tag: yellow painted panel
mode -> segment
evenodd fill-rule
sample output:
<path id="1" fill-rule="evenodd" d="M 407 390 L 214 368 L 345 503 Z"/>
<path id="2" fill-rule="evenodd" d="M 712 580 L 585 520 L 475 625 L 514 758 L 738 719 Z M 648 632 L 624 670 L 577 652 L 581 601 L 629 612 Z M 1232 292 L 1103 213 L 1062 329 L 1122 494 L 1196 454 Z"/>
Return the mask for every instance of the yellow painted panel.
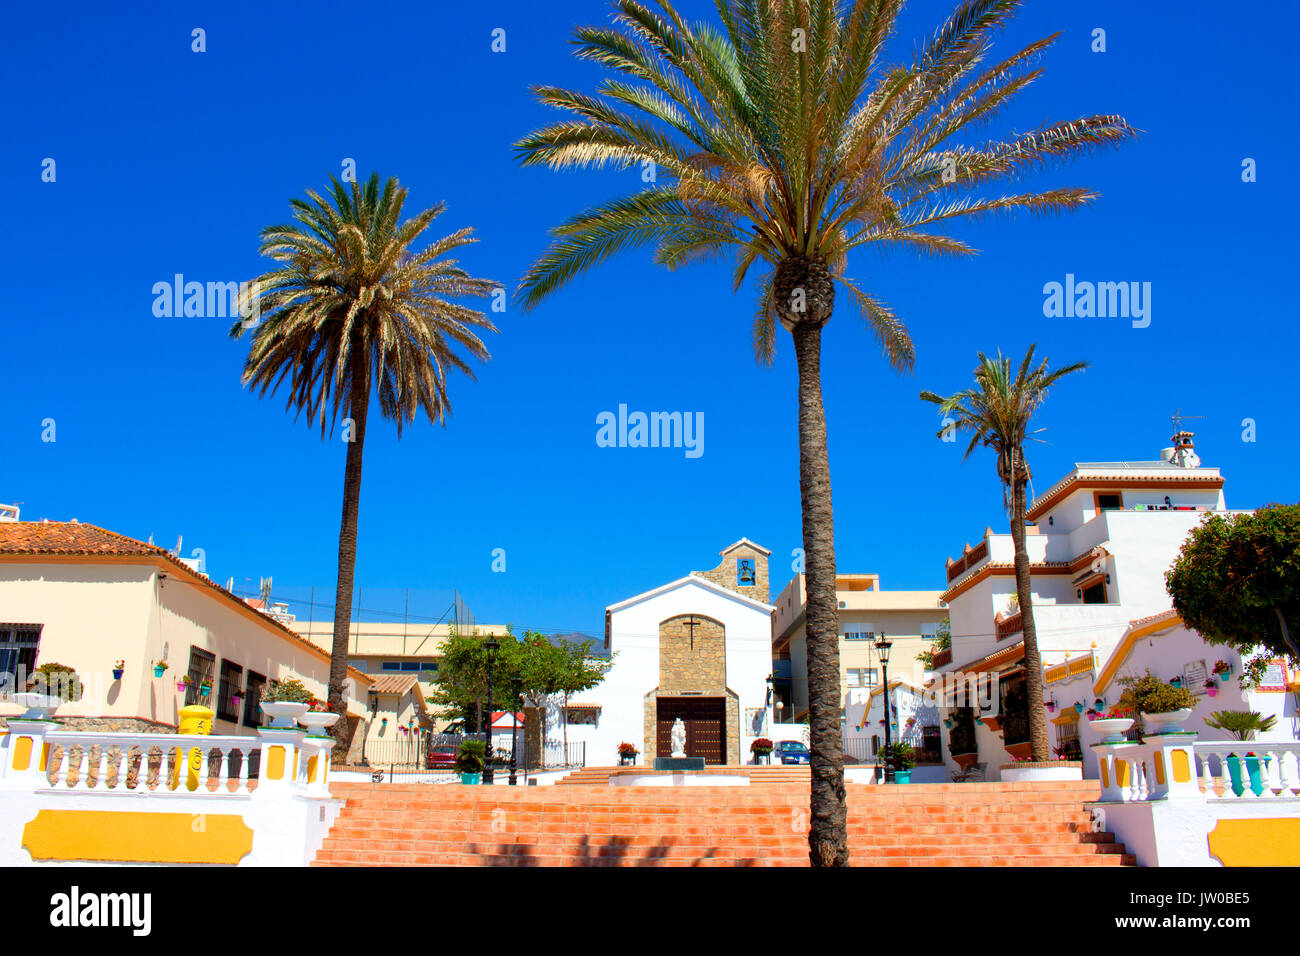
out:
<path id="1" fill-rule="evenodd" d="M 1208 836 L 1209 852 L 1225 866 L 1300 866 L 1300 819 L 1221 819 Z"/>
<path id="2" fill-rule="evenodd" d="M 1174 781 L 1178 783 L 1186 783 L 1191 781 L 1191 773 L 1188 755 L 1186 750 L 1178 749 L 1172 752 L 1171 761 L 1172 770 Z"/>
<path id="3" fill-rule="evenodd" d="M 1158 750 L 1154 755 L 1154 764 L 1155 776 L 1157 784 L 1163 786 L 1166 782 L 1163 754 Z"/>
<path id="4" fill-rule="evenodd" d="M 271 780 L 280 780 L 284 777 L 285 749 L 280 746 L 267 747 L 267 760 L 266 777 Z"/>
<path id="5" fill-rule="evenodd" d="M 30 761 L 32 748 L 32 738 L 28 736 L 17 736 L 13 743 L 13 751 L 12 768 L 17 771 L 27 771 Z"/>
<path id="6" fill-rule="evenodd" d="M 1117 760 L 1115 764 L 1116 781 L 1119 787 L 1126 788 L 1130 786 L 1130 765 L 1125 761 Z"/>
<path id="7" fill-rule="evenodd" d="M 1110 786 L 1108 768 L 1108 761 L 1102 760 L 1100 763 L 1100 767 L 1101 779 L 1104 787 L 1108 788 Z"/>
<path id="8" fill-rule="evenodd" d="M 314 782 L 318 761 L 318 755 L 314 755 L 308 760 L 307 776 L 308 782 Z"/>
<path id="9" fill-rule="evenodd" d="M 64 810 L 43 809 L 24 827 L 23 844 L 35 860 L 71 860 L 164 863 L 235 864 L 252 850 L 253 832 L 238 815 Z"/>

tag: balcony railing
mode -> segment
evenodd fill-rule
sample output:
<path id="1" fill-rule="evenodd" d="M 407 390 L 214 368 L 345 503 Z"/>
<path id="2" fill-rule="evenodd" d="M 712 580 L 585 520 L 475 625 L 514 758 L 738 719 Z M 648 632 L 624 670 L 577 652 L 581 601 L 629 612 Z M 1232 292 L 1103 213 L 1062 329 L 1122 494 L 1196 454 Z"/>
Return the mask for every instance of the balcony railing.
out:
<path id="1" fill-rule="evenodd" d="M 936 670 L 952 663 L 952 649 L 950 647 L 940 650 L 934 650 L 932 660 L 932 669 Z"/>
<path id="2" fill-rule="evenodd" d="M 963 573 L 984 559 L 988 554 L 988 548 L 987 541 L 983 541 L 980 545 L 974 548 L 947 568 L 947 579 L 950 583 Z"/>
<path id="3" fill-rule="evenodd" d="M 256 787 L 262 742 L 258 737 L 163 734 L 123 734 L 58 731 L 45 736 L 50 748 L 44 779 L 50 788 L 146 795 L 188 789 L 189 778 L 197 779 L 197 790 L 246 794 Z"/>
<path id="4" fill-rule="evenodd" d="M 1021 610 L 1017 610 L 1014 614 L 1007 617 L 995 624 L 996 636 L 997 640 L 1001 641 L 1021 632 L 1023 627 L 1023 614 Z"/>

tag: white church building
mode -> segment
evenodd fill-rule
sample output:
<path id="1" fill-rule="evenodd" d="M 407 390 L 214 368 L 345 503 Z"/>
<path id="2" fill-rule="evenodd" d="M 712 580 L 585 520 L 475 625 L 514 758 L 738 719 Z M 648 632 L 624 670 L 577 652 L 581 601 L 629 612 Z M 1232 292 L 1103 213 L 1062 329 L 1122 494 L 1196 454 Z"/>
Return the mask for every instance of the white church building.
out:
<path id="1" fill-rule="evenodd" d="M 772 607 L 768 602 L 768 550 L 742 538 L 721 552 L 722 562 L 711 571 L 695 572 L 606 607 L 606 647 L 614 660 L 603 682 L 593 691 L 600 709 L 595 721 L 568 730 L 586 740 L 586 759 L 589 766 L 618 763 L 618 746 L 627 741 L 639 751 L 638 763 L 652 765 L 656 756 L 670 756 L 670 731 L 678 717 L 686 724 L 686 754 L 716 766 L 753 762 L 749 748 L 754 739 L 768 734 L 771 720 Z"/>

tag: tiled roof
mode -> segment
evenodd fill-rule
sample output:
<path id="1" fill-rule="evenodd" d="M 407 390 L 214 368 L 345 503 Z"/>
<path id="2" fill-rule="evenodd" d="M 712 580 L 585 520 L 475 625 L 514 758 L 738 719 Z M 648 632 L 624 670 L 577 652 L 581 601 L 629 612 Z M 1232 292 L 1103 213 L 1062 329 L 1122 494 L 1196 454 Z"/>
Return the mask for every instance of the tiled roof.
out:
<path id="1" fill-rule="evenodd" d="M 403 695 L 418 683 L 417 677 L 412 674 L 383 674 L 372 678 L 374 682 L 370 689 L 374 693 L 384 695 Z"/>
<path id="2" fill-rule="evenodd" d="M 65 556 L 84 556 L 94 558 L 138 558 L 156 559 L 166 564 L 185 580 L 212 590 L 223 599 L 233 603 L 295 642 L 321 654 L 326 652 L 274 618 L 252 608 L 242 599 L 189 567 L 165 549 L 92 525 L 79 522 L 23 521 L 19 522 L 0 522 L 0 555 Z M 348 673 L 367 684 L 373 679 L 349 666 Z"/>

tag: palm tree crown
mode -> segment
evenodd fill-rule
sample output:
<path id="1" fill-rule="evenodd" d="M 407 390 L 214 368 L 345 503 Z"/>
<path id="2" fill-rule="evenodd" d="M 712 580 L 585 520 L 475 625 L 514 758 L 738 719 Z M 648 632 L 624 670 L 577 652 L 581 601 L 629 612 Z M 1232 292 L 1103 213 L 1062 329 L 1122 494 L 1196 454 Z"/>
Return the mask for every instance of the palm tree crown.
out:
<path id="1" fill-rule="evenodd" d="M 617 0 L 613 28 L 587 27 L 576 32 L 577 55 L 623 74 L 605 81 L 593 96 L 549 86 L 534 88 L 540 100 L 577 116 L 537 131 L 517 144 L 523 164 L 558 168 L 642 165 L 655 171 L 655 182 L 637 193 L 595 206 L 557 227 L 553 244 L 525 275 L 520 288 L 527 308 L 614 253 L 653 244 L 657 263 L 672 268 L 734 252 L 736 290 L 756 261 L 765 263 L 752 341 L 759 360 L 771 362 L 775 318 L 785 324 L 828 321 L 837 282 L 867 321 L 894 367 L 911 368 L 914 350 L 906 329 L 890 309 L 848 277 L 848 253 L 867 244 L 909 247 L 928 253 L 965 254 L 976 251 L 964 242 L 934 230 L 950 221 L 1025 208 L 1036 214 L 1079 209 L 1097 196 L 1081 187 L 985 196 L 975 191 L 1084 149 L 1118 143 L 1135 132 L 1119 115 L 1089 116 L 982 143 L 954 144 L 951 140 L 988 122 L 1043 72 L 1031 64 L 1056 36 L 1045 38 L 1000 61 L 985 65 L 993 33 L 1024 0 L 966 0 L 908 65 L 889 65 L 883 55 L 904 0 L 715 0 L 722 27 L 686 23 L 666 0 L 655 11 L 635 0 Z"/>
<path id="2" fill-rule="evenodd" d="M 382 416 L 395 422 L 399 432 L 422 409 L 431 421 L 443 422 L 450 407 L 445 383 L 448 366 L 474 377 L 471 368 L 453 350 L 457 344 L 479 359 L 488 359 L 488 351 L 474 330 L 497 331 L 486 315 L 449 300 L 456 297 L 489 295 L 499 284 L 470 276 L 445 254 L 476 241 L 470 228 L 460 229 L 414 254 L 410 246 L 445 208 L 441 202 L 404 222 L 399 222 L 407 191 L 390 177 L 381 190 L 377 173 L 363 187 L 331 180 L 330 201 L 308 189 L 309 200 L 292 199 L 295 223 L 264 228 L 261 251 L 280 265 L 256 280 L 262 319 L 255 327 L 243 381 L 265 394 L 289 378 L 287 406 L 314 424 L 319 412 L 322 434 L 330 430 L 341 414 L 356 416 L 358 400 L 368 402 L 372 388 L 377 392 Z M 244 326 L 236 323 L 230 334 L 238 338 Z"/>
<path id="3" fill-rule="evenodd" d="M 1036 346 L 1031 344 L 1014 377 L 1011 372 L 1011 360 L 999 351 L 995 359 L 980 353 L 974 375 L 976 386 L 945 397 L 924 390 L 919 397 L 939 406 L 937 411 L 953 421 L 938 432 L 941 438 L 949 428 L 971 432 L 971 440 L 962 458 L 967 458 L 976 447 L 982 445 L 992 448 L 997 456 L 997 473 L 1003 484 L 1003 504 L 1010 507 L 1009 491 L 1017 479 L 1027 482 L 1032 477 L 1022 449 L 1026 441 L 1042 441 L 1034 437 L 1045 429 L 1028 430 L 1033 415 L 1046 398 L 1050 388 L 1064 376 L 1087 368 L 1089 363 L 1081 361 L 1050 371 L 1046 357 L 1036 368 L 1032 365 Z"/>

